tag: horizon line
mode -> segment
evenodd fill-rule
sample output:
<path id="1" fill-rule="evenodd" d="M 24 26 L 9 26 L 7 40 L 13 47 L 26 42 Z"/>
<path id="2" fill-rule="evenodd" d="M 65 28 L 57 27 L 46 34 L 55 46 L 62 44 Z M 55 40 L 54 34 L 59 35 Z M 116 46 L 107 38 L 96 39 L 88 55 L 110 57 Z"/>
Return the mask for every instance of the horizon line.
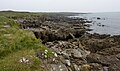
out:
<path id="1" fill-rule="evenodd" d="M 24 10 L 16 10 L 6 9 L 4 10 L 0 10 L 1 11 L 7 11 L 20 12 L 29 12 L 40 13 L 38 12 L 45 13 L 63 13 L 61 12 L 66 13 L 108 13 L 117 12 L 115 13 L 119 12 L 120 12 L 120 11 L 107 11 L 103 12 L 105 11 L 101 12 L 103 11 L 98 12 L 100 11 L 96 12 L 87 12 L 75 11 L 36 11 Z"/>

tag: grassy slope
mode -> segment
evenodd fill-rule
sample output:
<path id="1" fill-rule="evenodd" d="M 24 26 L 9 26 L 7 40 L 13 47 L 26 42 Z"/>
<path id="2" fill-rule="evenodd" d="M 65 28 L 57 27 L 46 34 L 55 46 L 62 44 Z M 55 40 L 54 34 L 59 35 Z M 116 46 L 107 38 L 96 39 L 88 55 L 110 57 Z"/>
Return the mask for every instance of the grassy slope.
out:
<path id="1" fill-rule="evenodd" d="M 24 12 L 20 12 L 8 11 L 0 11 L 0 16 L 11 17 L 17 17 L 21 18 L 19 17 L 23 18 L 21 17 L 32 16 L 38 16 L 39 15 L 40 17 L 41 13 L 36 13 Z"/>
<path id="2" fill-rule="evenodd" d="M 25 16 L 33 15 L 34 14 L 26 13 L 17 13 L 13 12 L 15 13 L 10 12 L 4 13 L 5 12 L 0 12 L 0 71 L 43 71 L 45 70 L 41 68 L 41 64 L 42 65 L 40 61 L 36 56 L 35 58 L 35 51 L 38 50 L 43 50 L 43 52 L 46 48 L 42 44 L 39 39 L 36 39 L 33 33 L 30 31 L 23 30 L 19 28 L 19 24 L 12 19 L 7 18 L 12 16 L 17 17 L 21 17 L 24 15 Z M 19 62 L 21 61 L 19 60 L 23 58 L 23 57 L 29 60 L 30 63 L 28 64 Z"/>

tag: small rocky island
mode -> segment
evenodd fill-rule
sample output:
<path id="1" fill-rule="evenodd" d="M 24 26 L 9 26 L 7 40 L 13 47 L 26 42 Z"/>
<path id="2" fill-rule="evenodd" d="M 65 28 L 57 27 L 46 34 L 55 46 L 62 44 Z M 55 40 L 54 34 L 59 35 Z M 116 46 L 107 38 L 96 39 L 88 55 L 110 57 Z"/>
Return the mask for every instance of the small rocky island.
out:
<path id="1" fill-rule="evenodd" d="M 86 24 L 86 23 L 90 23 L 93 21 L 88 21 L 87 19 L 81 18 L 72 18 L 66 17 L 70 15 L 66 14 L 46 14 L 41 16 L 27 17 L 17 19 L 17 22 L 19 22 L 21 27 L 21 29 L 33 31 L 37 39 L 41 39 L 42 42 L 46 47 L 55 52 L 55 56 L 54 57 L 46 58 L 48 57 L 43 55 L 48 52 L 46 49 L 45 53 L 40 51 L 38 52 L 36 52 L 36 56 L 41 59 L 44 65 L 43 64 L 43 69 L 44 67 L 46 71 L 120 71 L 120 35 L 114 35 L 114 36 L 103 34 L 105 35 L 101 35 L 96 33 L 93 34 L 87 33 L 93 29 L 89 29 L 90 24 Z"/>

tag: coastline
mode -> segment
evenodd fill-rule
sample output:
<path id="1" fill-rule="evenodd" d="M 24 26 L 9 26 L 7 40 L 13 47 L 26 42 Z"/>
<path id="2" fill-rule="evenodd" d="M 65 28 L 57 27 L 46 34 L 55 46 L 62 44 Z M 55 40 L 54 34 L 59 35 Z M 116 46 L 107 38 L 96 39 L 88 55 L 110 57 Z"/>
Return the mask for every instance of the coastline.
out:
<path id="1" fill-rule="evenodd" d="M 55 71 L 60 71 L 61 69 L 65 71 L 91 71 L 89 70 L 98 71 L 113 71 L 120 70 L 120 45 L 119 43 L 120 39 L 120 35 L 115 35 L 111 36 L 106 34 L 101 35 L 99 34 L 92 34 L 85 32 L 89 30 L 89 25 L 84 23 L 89 23 L 92 21 L 87 21 L 86 19 L 82 18 L 69 18 L 62 16 L 58 16 L 56 15 L 50 16 L 49 15 L 44 17 L 36 17 L 36 19 L 34 22 L 33 18 L 29 18 L 32 20 L 19 20 L 19 21 L 24 29 L 33 31 L 36 37 L 37 38 L 42 40 L 44 45 L 48 48 L 56 52 L 57 53 L 57 57 L 48 59 L 43 59 L 43 61 L 49 70 L 51 70 L 55 69 Z M 42 57 L 38 51 L 38 57 L 40 58 Z M 87 26 L 88 28 L 86 29 L 85 27 Z M 58 67 L 61 66 L 60 68 Z"/>

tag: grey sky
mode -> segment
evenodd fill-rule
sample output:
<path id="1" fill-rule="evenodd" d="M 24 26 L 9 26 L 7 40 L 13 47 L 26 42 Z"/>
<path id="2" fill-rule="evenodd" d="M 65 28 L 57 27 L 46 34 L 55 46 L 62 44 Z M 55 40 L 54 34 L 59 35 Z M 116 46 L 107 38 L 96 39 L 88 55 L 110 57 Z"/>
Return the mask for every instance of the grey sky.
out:
<path id="1" fill-rule="evenodd" d="M 46 11 L 54 12 L 55 11 L 60 12 L 58 11 L 62 12 L 60 11 L 65 12 L 65 11 L 70 12 L 117 12 L 119 11 L 120 13 L 120 0 L 0 0 L 0 10 L 14 10 L 29 11 L 37 11 L 41 12 Z"/>

